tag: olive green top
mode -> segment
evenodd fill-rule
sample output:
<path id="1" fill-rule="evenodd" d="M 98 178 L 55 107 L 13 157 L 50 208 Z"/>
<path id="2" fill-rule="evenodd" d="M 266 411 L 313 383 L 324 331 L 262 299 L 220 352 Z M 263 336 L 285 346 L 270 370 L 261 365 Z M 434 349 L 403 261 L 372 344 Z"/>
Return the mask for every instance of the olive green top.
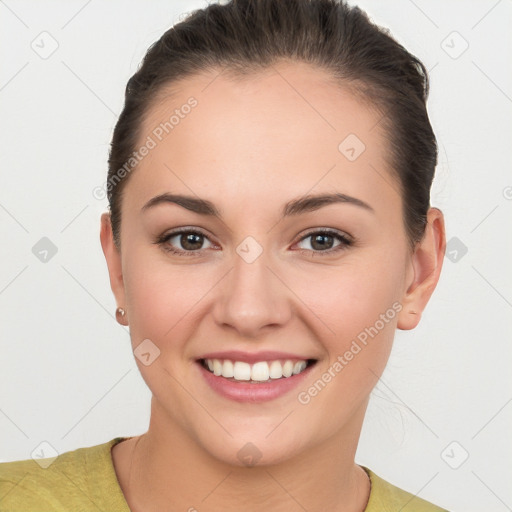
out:
<path id="1" fill-rule="evenodd" d="M 117 479 L 111 455 L 111 448 L 128 437 L 117 437 L 103 444 L 79 449 L 61 454 L 54 459 L 31 459 L 0 464 L 0 512 L 65 512 L 74 511 L 131 512 Z M 394 486 L 379 477 L 366 467 L 362 466 L 371 478 L 371 492 L 365 512 L 447 512 L 447 511 Z"/>

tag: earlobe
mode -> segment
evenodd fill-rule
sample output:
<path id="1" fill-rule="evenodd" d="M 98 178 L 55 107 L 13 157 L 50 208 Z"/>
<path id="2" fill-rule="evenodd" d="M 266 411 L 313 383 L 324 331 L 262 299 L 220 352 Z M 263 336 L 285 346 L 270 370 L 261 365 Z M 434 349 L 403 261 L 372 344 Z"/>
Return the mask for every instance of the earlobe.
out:
<path id="1" fill-rule="evenodd" d="M 427 214 L 427 224 L 423 238 L 417 245 L 411 259 L 412 277 L 409 281 L 401 302 L 403 307 L 398 317 L 397 327 L 402 330 L 408 330 L 416 327 L 427 304 L 438 282 L 443 263 L 446 245 L 444 218 L 442 212 L 437 208 L 430 208 Z"/>
<path id="2" fill-rule="evenodd" d="M 121 252 L 115 244 L 114 242 L 111 224 L 110 215 L 109 213 L 103 213 L 101 216 L 100 239 L 103 252 L 104 253 L 108 269 L 111 288 L 114 294 L 118 306 L 125 308 L 125 296 L 121 257 Z"/>

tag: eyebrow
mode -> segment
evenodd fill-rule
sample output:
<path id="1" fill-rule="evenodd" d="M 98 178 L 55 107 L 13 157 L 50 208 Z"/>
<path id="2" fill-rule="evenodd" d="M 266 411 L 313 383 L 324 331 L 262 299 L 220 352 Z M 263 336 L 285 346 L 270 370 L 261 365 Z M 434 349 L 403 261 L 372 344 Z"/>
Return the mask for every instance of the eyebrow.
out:
<path id="1" fill-rule="evenodd" d="M 317 210 L 327 205 L 343 203 L 350 204 L 360 207 L 375 214 L 375 210 L 367 203 L 357 198 L 345 194 L 337 193 L 321 194 L 304 196 L 290 201 L 285 204 L 282 211 L 281 218 L 297 215 Z M 188 210 L 201 215 L 212 216 L 222 219 L 222 215 L 218 208 L 209 200 L 191 196 L 179 194 L 163 193 L 152 198 L 143 206 L 141 211 L 144 212 L 151 208 L 161 204 L 176 204 Z"/>

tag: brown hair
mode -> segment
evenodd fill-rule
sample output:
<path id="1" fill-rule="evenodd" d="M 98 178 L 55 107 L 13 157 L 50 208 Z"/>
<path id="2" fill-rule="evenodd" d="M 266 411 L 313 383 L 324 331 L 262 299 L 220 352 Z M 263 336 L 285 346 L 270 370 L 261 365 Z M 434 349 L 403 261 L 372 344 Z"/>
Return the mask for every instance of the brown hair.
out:
<path id="1" fill-rule="evenodd" d="M 430 190 L 437 161 L 437 146 L 426 108 L 429 85 L 427 73 L 423 64 L 390 36 L 388 31 L 370 22 L 366 14 L 357 7 L 350 7 L 342 0 L 232 0 L 225 5 L 211 4 L 207 8 L 195 11 L 163 34 L 148 50 L 139 69 L 127 82 L 124 108 L 115 127 L 110 151 L 107 194 L 115 243 L 120 248 L 121 201 L 123 188 L 129 176 L 120 172 L 139 142 L 141 124 L 157 94 L 170 83 L 203 71 L 218 68 L 227 69 L 235 75 L 246 75 L 265 68 L 282 59 L 311 63 L 325 69 L 330 75 L 365 99 L 382 113 L 382 126 L 390 145 L 389 161 L 402 198 L 404 224 L 411 247 L 423 237 L 430 200 Z"/>

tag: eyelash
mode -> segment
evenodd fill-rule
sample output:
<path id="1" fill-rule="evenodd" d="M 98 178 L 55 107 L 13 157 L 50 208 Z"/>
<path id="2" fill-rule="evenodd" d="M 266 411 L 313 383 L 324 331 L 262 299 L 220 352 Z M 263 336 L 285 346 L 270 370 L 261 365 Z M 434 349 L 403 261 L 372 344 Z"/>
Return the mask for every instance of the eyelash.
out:
<path id="1" fill-rule="evenodd" d="M 299 252 L 303 254 L 310 253 L 312 256 L 318 254 L 322 256 L 327 255 L 331 255 L 352 246 L 354 242 L 351 238 L 336 231 L 328 229 L 318 229 L 314 231 L 311 231 L 298 240 L 298 243 L 314 235 L 326 235 L 331 236 L 341 242 L 340 244 L 330 249 L 320 251 L 316 251 L 308 249 L 298 249 Z M 204 233 L 196 229 L 189 228 L 187 229 L 181 229 L 162 235 L 156 239 L 155 244 L 159 245 L 167 252 L 180 256 L 190 256 L 188 257 L 198 256 L 202 250 L 188 251 L 181 250 L 165 244 L 172 238 L 178 235 L 185 234 L 195 234 L 209 239 Z"/>

